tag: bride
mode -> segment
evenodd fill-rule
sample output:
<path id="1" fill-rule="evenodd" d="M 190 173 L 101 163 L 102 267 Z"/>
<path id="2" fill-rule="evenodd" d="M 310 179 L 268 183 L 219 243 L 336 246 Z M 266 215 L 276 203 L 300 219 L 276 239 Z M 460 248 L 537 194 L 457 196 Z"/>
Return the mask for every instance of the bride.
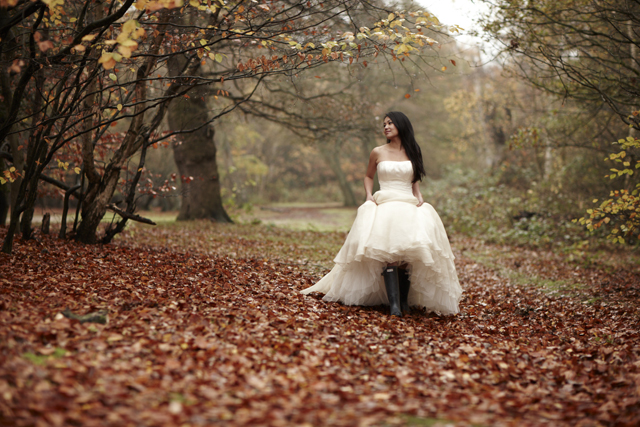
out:
<path id="1" fill-rule="evenodd" d="M 383 125 L 387 144 L 372 150 L 364 182 L 366 201 L 358 209 L 356 218 L 344 244 L 334 260 L 335 267 L 316 284 L 302 291 L 303 295 L 313 292 L 324 293 L 324 301 L 340 301 L 347 305 L 370 305 L 389 304 L 391 315 L 402 316 L 402 312 L 408 312 L 410 306 L 420 306 L 442 314 L 454 314 L 459 312 L 458 305 L 462 292 L 455 269 L 454 258 L 442 221 L 432 206 L 424 202 L 419 187 L 419 182 L 425 174 L 421 151 L 415 139 L 412 125 L 407 116 L 400 112 L 389 112 L 384 119 Z M 381 190 L 372 195 L 373 179 L 377 171 Z"/>

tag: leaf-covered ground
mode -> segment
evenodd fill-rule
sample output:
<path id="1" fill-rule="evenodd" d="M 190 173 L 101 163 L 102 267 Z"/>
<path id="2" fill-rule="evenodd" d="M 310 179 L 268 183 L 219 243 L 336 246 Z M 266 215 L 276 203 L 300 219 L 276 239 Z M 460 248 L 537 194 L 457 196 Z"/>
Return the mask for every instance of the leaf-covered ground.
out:
<path id="1" fill-rule="evenodd" d="M 296 232 L 262 226 L 221 227 L 204 223 L 187 226 L 167 225 L 152 229 L 137 229 L 110 246 L 85 246 L 40 235 L 30 242 L 17 241 L 13 256 L 0 254 L 0 425 L 159 425 L 380 426 L 403 425 L 481 425 L 634 426 L 640 424 L 640 274 L 636 266 L 615 270 L 599 264 L 579 265 L 551 253 L 492 247 L 462 237 L 454 240 L 458 272 L 465 292 L 460 315 L 445 318 L 418 310 L 400 319 L 388 317 L 385 307 L 347 307 L 298 293 L 321 277 L 345 234 L 339 233 Z M 108 324 L 82 323 L 59 314 L 66 308 L 77 314 L 108 310 Z"/>

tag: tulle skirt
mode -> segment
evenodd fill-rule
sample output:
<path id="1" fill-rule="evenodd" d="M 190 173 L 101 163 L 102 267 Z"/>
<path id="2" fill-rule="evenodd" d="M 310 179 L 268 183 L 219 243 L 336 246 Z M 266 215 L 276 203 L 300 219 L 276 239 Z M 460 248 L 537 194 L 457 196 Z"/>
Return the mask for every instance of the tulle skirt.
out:
<path id="1" fill-rule="evenodd" d="M 382 189 L 374 194 L 375 203 L 368 201 L 359 207 L 356 218 L 344 244 L 334 260 L 335 267 L 316 284 L 302 291 L 303 295 L 313 292 L 323 293 L 325 301 L 339 301 L 347 305 L 373 305 L 388 304 L 382 272 L 387 264 L 397 262 L 409 264 L 410 279 L 411 283 L 408 299 L 409 305 L 423 307 L 441 314 L 454 314 L 459 312 L 458 304 L 462 293 L 454 263 L 454 258 L 443 223 L 433 207 L 426 203 L 417 208 L 417 199 L 410 193 Z"/>

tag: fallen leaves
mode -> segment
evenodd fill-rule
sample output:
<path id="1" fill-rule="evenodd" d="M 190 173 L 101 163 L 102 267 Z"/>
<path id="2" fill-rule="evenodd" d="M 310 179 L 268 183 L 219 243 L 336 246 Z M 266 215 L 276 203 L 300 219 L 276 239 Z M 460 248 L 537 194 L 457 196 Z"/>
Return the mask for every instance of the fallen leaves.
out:
<path id="1" fill-rule="evenodd" d="M 492 425 L 636 425 L 640 420 L 640 319 L 637 298 L 626 297 L 637 291 L 638 282 L 617 283 L 618 274 L 582 269 L 580 275 L 608 284 L 609 294 L 595 284 L 572 293 L 550 294 L 531 286 L 510 284 L 504 277 L 463 255 L 456 262 L 465 292 L 460 316 L 440 317 L 417 310 L 400 320 L 388 317 L 385 307 L 348 307 L 298 293 L 320 277 L 304 267 L 258 257 L 236 259 L 213 253 L 179 251 L 179 247 L 133 245 L 85 246 L 38 235 L 38 240 L 16 242 L 15 255 L 0 257 L 0 418 L 4 424 L 161 425 L 402 425 L 416 419 Z M 213 236 L 204 231 L 181 237 L 180 230 L 160 230 L 163 240 L 189 240 L 192 248 L 208 248 Z M 82 323 L 77 319 L 58 316 L 64 309 L 80 314 L 108 310 L 108 323 Z M 263 242 L 227 235 L 229 244 L 241 251 L 244 244 L 260 249 L 275 244 L 265 229 Z M 560 275 L 575 271 L 571 266 L 554 265 Z M 520 269 L 533 265 L 525 259 L 520 259 Z M 601 299 L 587 304 L 594 291 Z M 319 245 L 326 234 L 315 233 Z"/>

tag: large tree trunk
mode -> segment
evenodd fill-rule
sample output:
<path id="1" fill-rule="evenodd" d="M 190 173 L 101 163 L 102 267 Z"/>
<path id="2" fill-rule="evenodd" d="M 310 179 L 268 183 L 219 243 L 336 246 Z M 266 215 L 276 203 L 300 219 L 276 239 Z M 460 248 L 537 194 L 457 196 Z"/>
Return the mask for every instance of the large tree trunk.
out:
<path id="1" fill-rule="evenodd" d="M 182 202 L 178 220 L 207 219 L 212 219 L 218 222 L 231 223 L 232 221 L 224 209 L 222 201 L 220 183 L 216 159 L 216 148 L 214 140 L 214 127 L 209 124 L 195 131 L 182 134 L 179 143 L 173 146 L 175 162 L 182 177 Z M 192 89 L 188 98 L 175 99 L 168 108 L 168 120 L 171 130 L 176 131 L 193 129 L 200 126 L 209 119 L 207 106 L 205 100 L 207 90 L 201 87 Z M 169 61 L 170 74 L 176 75 L 181 67 L 180 60 L 174 59 Z"/>

